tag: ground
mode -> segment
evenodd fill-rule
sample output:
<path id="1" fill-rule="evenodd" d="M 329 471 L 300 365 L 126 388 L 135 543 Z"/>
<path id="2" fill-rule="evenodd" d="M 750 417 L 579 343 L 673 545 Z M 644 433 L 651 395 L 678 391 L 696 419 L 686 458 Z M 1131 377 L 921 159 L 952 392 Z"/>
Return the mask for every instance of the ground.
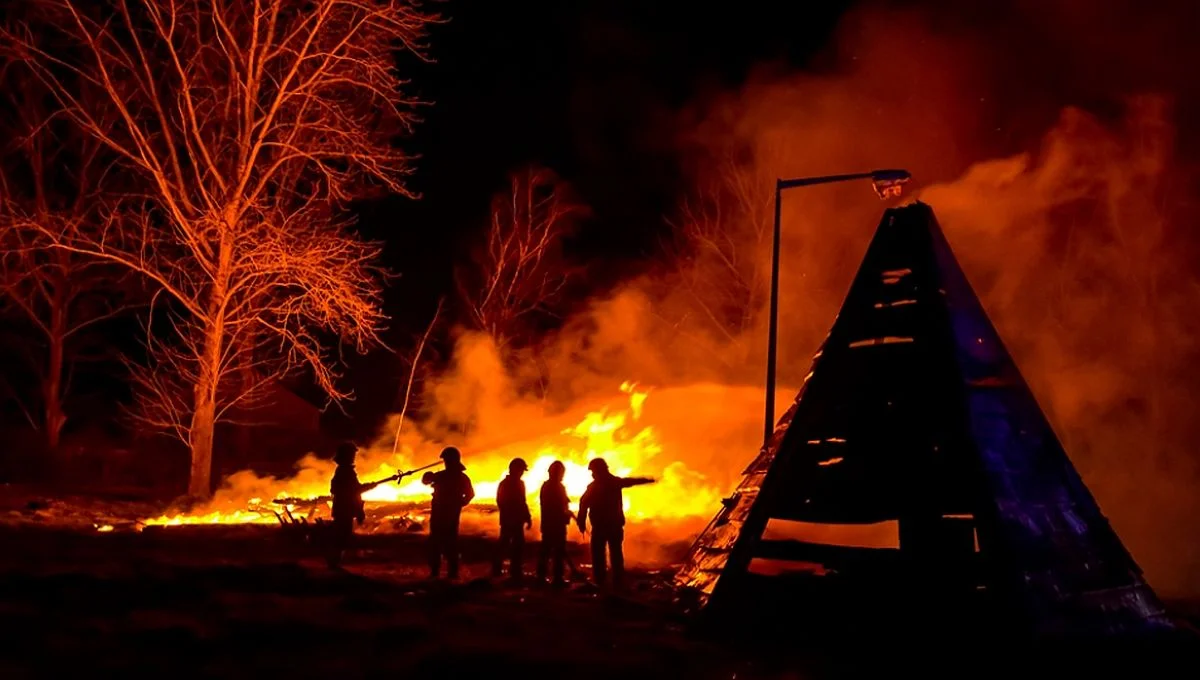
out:
<path id="1" fill-rule="evenodd" d="M 468 541 L 464 547 L 469 565 L 458 583 L 432 583 L 425 580 L 420 536 L 373 537 L 370 546 L 354 555 L 342 572 L 331 571 L 319 558 L 303 556 L 274 529 L 227 530 L 173 529 L 136 534 L 103 534 L 10 527 L 0 539 L 7 549 L 0 565 L 0 614 L 7 651 L 0 665 L 0 677 L 59 676 L 81 662 L 100 675 L 132 671 L 222 677 L 271 673 L 312 678 L 328 673 L 395 671 L 406 677 L 464 677 L 500 673 L 528 677 L 661 677 L 665 669 L 678 669 L 693 677 L 732 677 L 737 661 L 703 650 L 700 641 L 688 640 L 670 607 L 670 591 L 661 587 L 661 575 L 637 572 L 628 595 L 607 597 L 579 584 L 565 591 L 505 587 L 488 579 L 487 541 Z"/>
<path id="2" fill-rule="evenodd" d="M 782 678 L 865 677 L 865 668 L 916 669 L 924 675 L 948 654 L 945 638 L 918 636 L 903 658 L 877 640 L 847 639 L 844 645 L 802 647 L 800 637 L 789 633 L 751 642 L 697 634 L 674 604 L 668 571 L 637 571 L 626 594 L 603 594 L 578 582 L 564 591 L 510 587 L 489 578 L 493 542 L 480 536 L 463 541 L 465 572 L 457 583 L 431 582 L 425 578 L 422 534 L 365 535 L 343 571 L 330 570 L 310 545 L 278 527 L 189 527 L 98 533 L 82 520 L 77 524 L 6 521 L 0 529 L 0 678 L 88 676 L 93 677 L 364 677 L 386 672 L 392 677 L 419 678 L 519 677 L 528 678 Z M 971 676 L 990 675 L 1005 649 L 970 659 Z M 23 508 L 8 517 L 52 516 L 46 507 Z M 1151 670 L 1139 656 L 1139 677 L 1171 677 Z M 1026 666 L 1024 676 L 1040 676 Z"/>

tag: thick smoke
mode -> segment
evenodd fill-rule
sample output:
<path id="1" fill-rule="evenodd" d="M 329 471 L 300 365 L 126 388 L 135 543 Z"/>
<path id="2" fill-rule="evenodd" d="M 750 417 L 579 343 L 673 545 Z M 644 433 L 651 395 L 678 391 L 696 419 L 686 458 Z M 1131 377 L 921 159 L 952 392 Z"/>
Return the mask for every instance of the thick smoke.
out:
<path id="1" fill-rule="evenodd" d="M 950 7 L 937 14 L 866 9 L 847 18 L 822 73 L 798 74 L 766 66 L 739 89 L 701 96 L 675 120 L 681 161 L 694 187 L 671 220 L 677 237 L 665 262 L 593 304 L 535 352 L 558 403 L 569 404 L 617 375 L 683 388 L 694 383 L 741 385 L 747 397 L 712 419 L 695 418 L 720 444 L 685 442 L 670 454 L 729 489 L 758 444 L 761 402 L 748 394 L 761 381 L 773 179 L 848 172 L 878 167 L 906 166 L 918 178 L 917 195 L 934 207 L 968 275 L 1080 472 L 1154 586 L 1169 597 L 1200 590 L 1200 501 L 1194 394 L 1200 278 L 1194 270 L 1198 248 L 1186 212 L 1197 189 L 1186 128 L 1176 129 L 1200 99 L 1178 62 L 1196 54 L 1168 12 L 1131 12 L 1129 3 L 1016 5 L 983 22 Z M 781 383 L 798 385 L 836 313 L 883 208 L 864 184 L 794 191 L 785 198 L 780 361 Z M 693 406 L 721 399 L 696 392 Z M 780 410 L 795 392 L 783 389 Z"/>
<path id="2" fill-rule="evenodd" d="M 706 350 L 754 372 L 762 365 L 763 295 L 750 295 L 758 314 L 733 322 L 715 302 L 746 279 L 762 290 L 773 178 L 849 172 L 875 167 L 907 166 L 926 187 L 917 194 L 934 207 L 959 258 L 1085 480 L 1155 587 L 1168 596 L 1190 594 L 1200 588 L 1200 507 L 1194 395 L 1200 277 L 1195 270 L 1197 242 L 1187 215 L 1197 186 L 1185 122 L 1199 98 L 1174 62 L 1196 53 L 1162 15 L 1126 12 L 1127 7 L 1041 3 L 982 29 L 956 16 L 868 10 L 846 20 L 829 73 L 796 75 L 765 69 L 739 90 L 705 97 L 686 113 L 681 143 L 696 188 L 679 226 L 697 233 L 684 265 L 659 284 L 660 297 L 648 305 L 657 317 L 670 319 L 687 349 L 668 353 L 695 361 L 690 351 Z M 882 208 L 862 186 L 797 190 L 785 199 L 781 375 L 795 384 L 827 331 Z M 1012 50 L 1013 25 L 1028 32 L 1022 51 Z M 1155 36 L 1154 48 L 1138 37 Z"/>
<path id="3" fill-rule="evenodd" d="M 1165 593 L 1195 592 L 1200 564 L 1200 495 L 1196 494 L 1200 463 L 1194 444 L 1200 430 L 1193 416 L 1199 405 L 1195 395 L 1200 279 L 1195 269 L 1197 254 L 1175 175 L 1170 110 L 1159 97 L 1130 100 L 1123 119 L 1110 126 L 1079 110 L 1067 109 L 1036 152 L 977 164 L 955 183 L 931 187 L 921 194 L 936 210 L 960 259 L 1078 469 L 1152 583 Z"/>
<path id="4" fill-rule="evenodd" d="M 646 273 L 603 295 L 535 347 L 501 353 L 484 337 L 463 335 L 450 371 L 427 384 L 425 422 L 406 424 L 401 449 L 404 462 L 430 461 L 444 442 L 462 444 L 477 479 L 499 478 L 507 459 L 614 399 L 614 388 L 627 379 L 654 386 L 643 419 L 655 428 L 664 451 L 641 473 L 662 474 L 669 463 L 682 461 L 698 487 L 728 494 L 760 442 L 767 272 L 773 179 L 901 166 L 914 172 L 918 196 L 933 206 L 964 268 L 1079 470 L 1155 587 L 1168 597 L 1200 590 L 1200 511 L 1195 390 L 1200 280 L 1192 265 L 1198 255 L 1186 211 L 1197 187 L 1187 151 L 1193 131 L 1178 127 L 1199 100 L 1181 63 L 1200 63 L 1179 21 L 1164 13 L 1129 12 L 1130 3 L 1015 3 L 979 16 L 959 2 L 934 13 L 869 8 L 848 16 L 818 74 L 765 66 L 738 89 L 701 95 L 671 122 L 691 188 L 671 220 L 675 237 Z M 785 408 L 830 326 L 884 207 L 865 185 L 838 185 L 789 193 L 784 208 L 779 409 Z M 631 545 L 656 547 L 690 538 L 706 518 L 630 530 Z M 359 469 L 392 464 L 392 421 Z M 309 458 L 304 474 L 328 479 L 328 464 Z M 636 508 L 651 491 L 633 491 L 630 499 Z"/>

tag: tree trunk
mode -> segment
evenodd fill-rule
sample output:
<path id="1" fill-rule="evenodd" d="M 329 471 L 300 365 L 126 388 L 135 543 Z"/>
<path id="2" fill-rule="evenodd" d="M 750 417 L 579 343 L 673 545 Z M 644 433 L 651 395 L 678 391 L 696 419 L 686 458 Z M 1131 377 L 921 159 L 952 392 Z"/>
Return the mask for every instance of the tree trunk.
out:
<path id="1" fill-rule="evenodd" d="M 198 380 L 194 388 L 194 406 L 190 429 L 191 463 L 188 494 L 194 498 L 206 499 L 212 494 L 211 476 L 215 431 L 217 382 L 219 378 L 219 361 L 222 339 L 222 328 L 209 328 L 200 360 Z"/>
<path id="2" fill-rule="evenodd" d="M 233 226 L 237 223 L 233 206 L 227 208 L 218 251 L 217 267 L 208 301 L 209 315 L 206 322 L 202 352 L 199 361 L 197 382 L 194 388 L 194 408 L 190 428 L 191 464 L 188 495 L 200 499 L 208 499 L 212 493 L 211 479 L 216 419 L 216 402 L 221 374 L 221 361 L 225 332 L 225 306 L 231 267 Z"/>
<path id="3" fill-rule="evenodd" d="M 215 411 L 214 399 L 201 395 L 204 386 L 197 384 L 196 389 L 196 400 L 190 429 L 191 437 L 191 462 L 188 495 L 197 498 L 208 498 L 211 494 L 211 474 L 213 450 Z"/>
<path id="4" fill-rule="evenodd" d="M 57 450 L 60 444 L 62 430 L 66 421 L 62 400 L 61 385 L 61 378 L 63 367 L 63 351 L 60 343 L 51 342 L 49 349 L 50 355 L 48 369 L 50 374 L 45 377 L 43 387 L 44 411 L 44 442 L 48 451 L 52 452 Z"/>
<path id="5" fill-rule="evenodd" d="M 66 318 L 65 301 L 55 298 L 51 312 L 50 332 L 47 339 L 48 347 L 47 364 L 42 386 L 44 418 L 44 441 L 48 452 L 54 452 L 59 448 L 61 433 L 66 420 L 63 404 L 63 381 L 66 332 Z"/>

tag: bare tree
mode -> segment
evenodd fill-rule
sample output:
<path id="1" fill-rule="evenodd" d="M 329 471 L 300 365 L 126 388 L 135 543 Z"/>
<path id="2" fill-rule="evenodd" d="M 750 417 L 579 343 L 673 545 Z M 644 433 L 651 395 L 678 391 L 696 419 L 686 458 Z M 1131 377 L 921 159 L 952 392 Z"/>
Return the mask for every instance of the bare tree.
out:
<path id="1" fill-rule="evenodd" d="M 31 424 L 42 432 L 47 451 L 57 450 L 67 418 L 65 405 L 76 363 L 96 356 L 96 344 L 86 331 L 127 311 L 130 287 L 113 264 L 66 250 L 49 248 L 44 232 L 79 234 L 94 228 L 100 199 L 96 193 L 103 157 L 99 142 L 72 134 L 72 130 L 56 121 L 44 105 L 45 90 L 21 68 L 4 68 L 0 84 L 8 105 L 0 126 L 13 142 L 0 159 L 0 294 L 32 336 L 24 332 L 17 343 L 29 359 L 22 365 L 33 372 L 38 389 L 36 397 L 13 390 Z"/>
<path id="2" fill-rule="evenodd" d="M 430 321 L 415 348 L 411 357 L 409 375 L 406 383 L 403 401 L 398 417 L 397 427 L 393 445 L 393 455 L 398 451 L 401 433 L 409 406 L 413 387 L 416 381 L 422 355 L 430 337 L 438 322 L 443 304 L 444 299 L 439 299 L 438 305 Z"/>
<path id="3" fill-rule="evenodd" d="M 493 197 L 486 246 L 475 254 L 472 267 L 458 272 L 458 286 L 474 327 L 489 334 L 502 346 L 519 335 L 521 324 L 533 313 L 550 311 L 562 293 L 572 273 L 561 256 L 561 241 L 586 213 L 586 208 L 569 196 L 566 187 L 555 173 L 545 168 L 531 167 L 511 174 L 509 188 Z"/>
<path id="4" fill-rule="evenodd" d="M 771 179 L 759 176 L 753 168 L 736 162 L 732 157 L 725 157 L 709 166 L 708 180 L 682 201 L 676 218 L 668 222 L 673 230 L 664 248 L 674 266 L 679 289 L 689 299 L 682 309 L 689 309 L 701 319 L 700 326 L 711 329 L 726 342 L 735 345 L 743 343 L 768 292 L 771 237 Z"/>
<path id="5" fill-rule="evenodd" d="M 251 395 L 242 378 L 248 361 L 265 378 L 303 367 L 334 400 L 351 396 L 338 387 L 338 362 L 327 341 L 333 337 L 363 351 L 376 340 L 384 317 L 379 306 L 382 272 L 374 266 L 379 247 L 359 240 L 338 209 L 370 189 L 404 194 L 412 159 L 393 144 L 416 121 L 394 61 L 397 50 L 423 56 L 426 27 L 437 18 L 422 11 L 416 0 L 215 0 L 203 3 L 178 0 L 32 0 L 46 13 L 41 24 L 18 23 L 6 35 L 53 93 L 63 114 L 121 158 L 121 169 L 137 179 L 140 191 L 125 195 L 98 238 L 53 231 L 56 248 L 108 259 L 143 275 L 158 287 L 149 336 L 154 358 L 138 382 L 152 397 L 146 419 L 179 435 L 191 449 L 190 495 L 209 496 L 215 422 Z M 118 113 L 118 125 L 102 126 L 94 107 L 76 95 L 74 80 L 97 89 Z"/>

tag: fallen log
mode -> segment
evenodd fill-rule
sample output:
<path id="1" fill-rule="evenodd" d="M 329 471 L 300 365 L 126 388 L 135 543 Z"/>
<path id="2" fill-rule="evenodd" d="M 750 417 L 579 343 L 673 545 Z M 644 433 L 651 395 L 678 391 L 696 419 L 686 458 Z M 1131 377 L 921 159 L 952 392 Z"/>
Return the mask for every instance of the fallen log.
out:
<path id="1" fill-rule="evenodd" d="M 320 497 L 300 498 L 296 497 L 278 498 L 272 501 L 273 504 L 287 506 L 298 506 L 326 504 L 332 502 L 332 496 L 318 496 Z"/>

